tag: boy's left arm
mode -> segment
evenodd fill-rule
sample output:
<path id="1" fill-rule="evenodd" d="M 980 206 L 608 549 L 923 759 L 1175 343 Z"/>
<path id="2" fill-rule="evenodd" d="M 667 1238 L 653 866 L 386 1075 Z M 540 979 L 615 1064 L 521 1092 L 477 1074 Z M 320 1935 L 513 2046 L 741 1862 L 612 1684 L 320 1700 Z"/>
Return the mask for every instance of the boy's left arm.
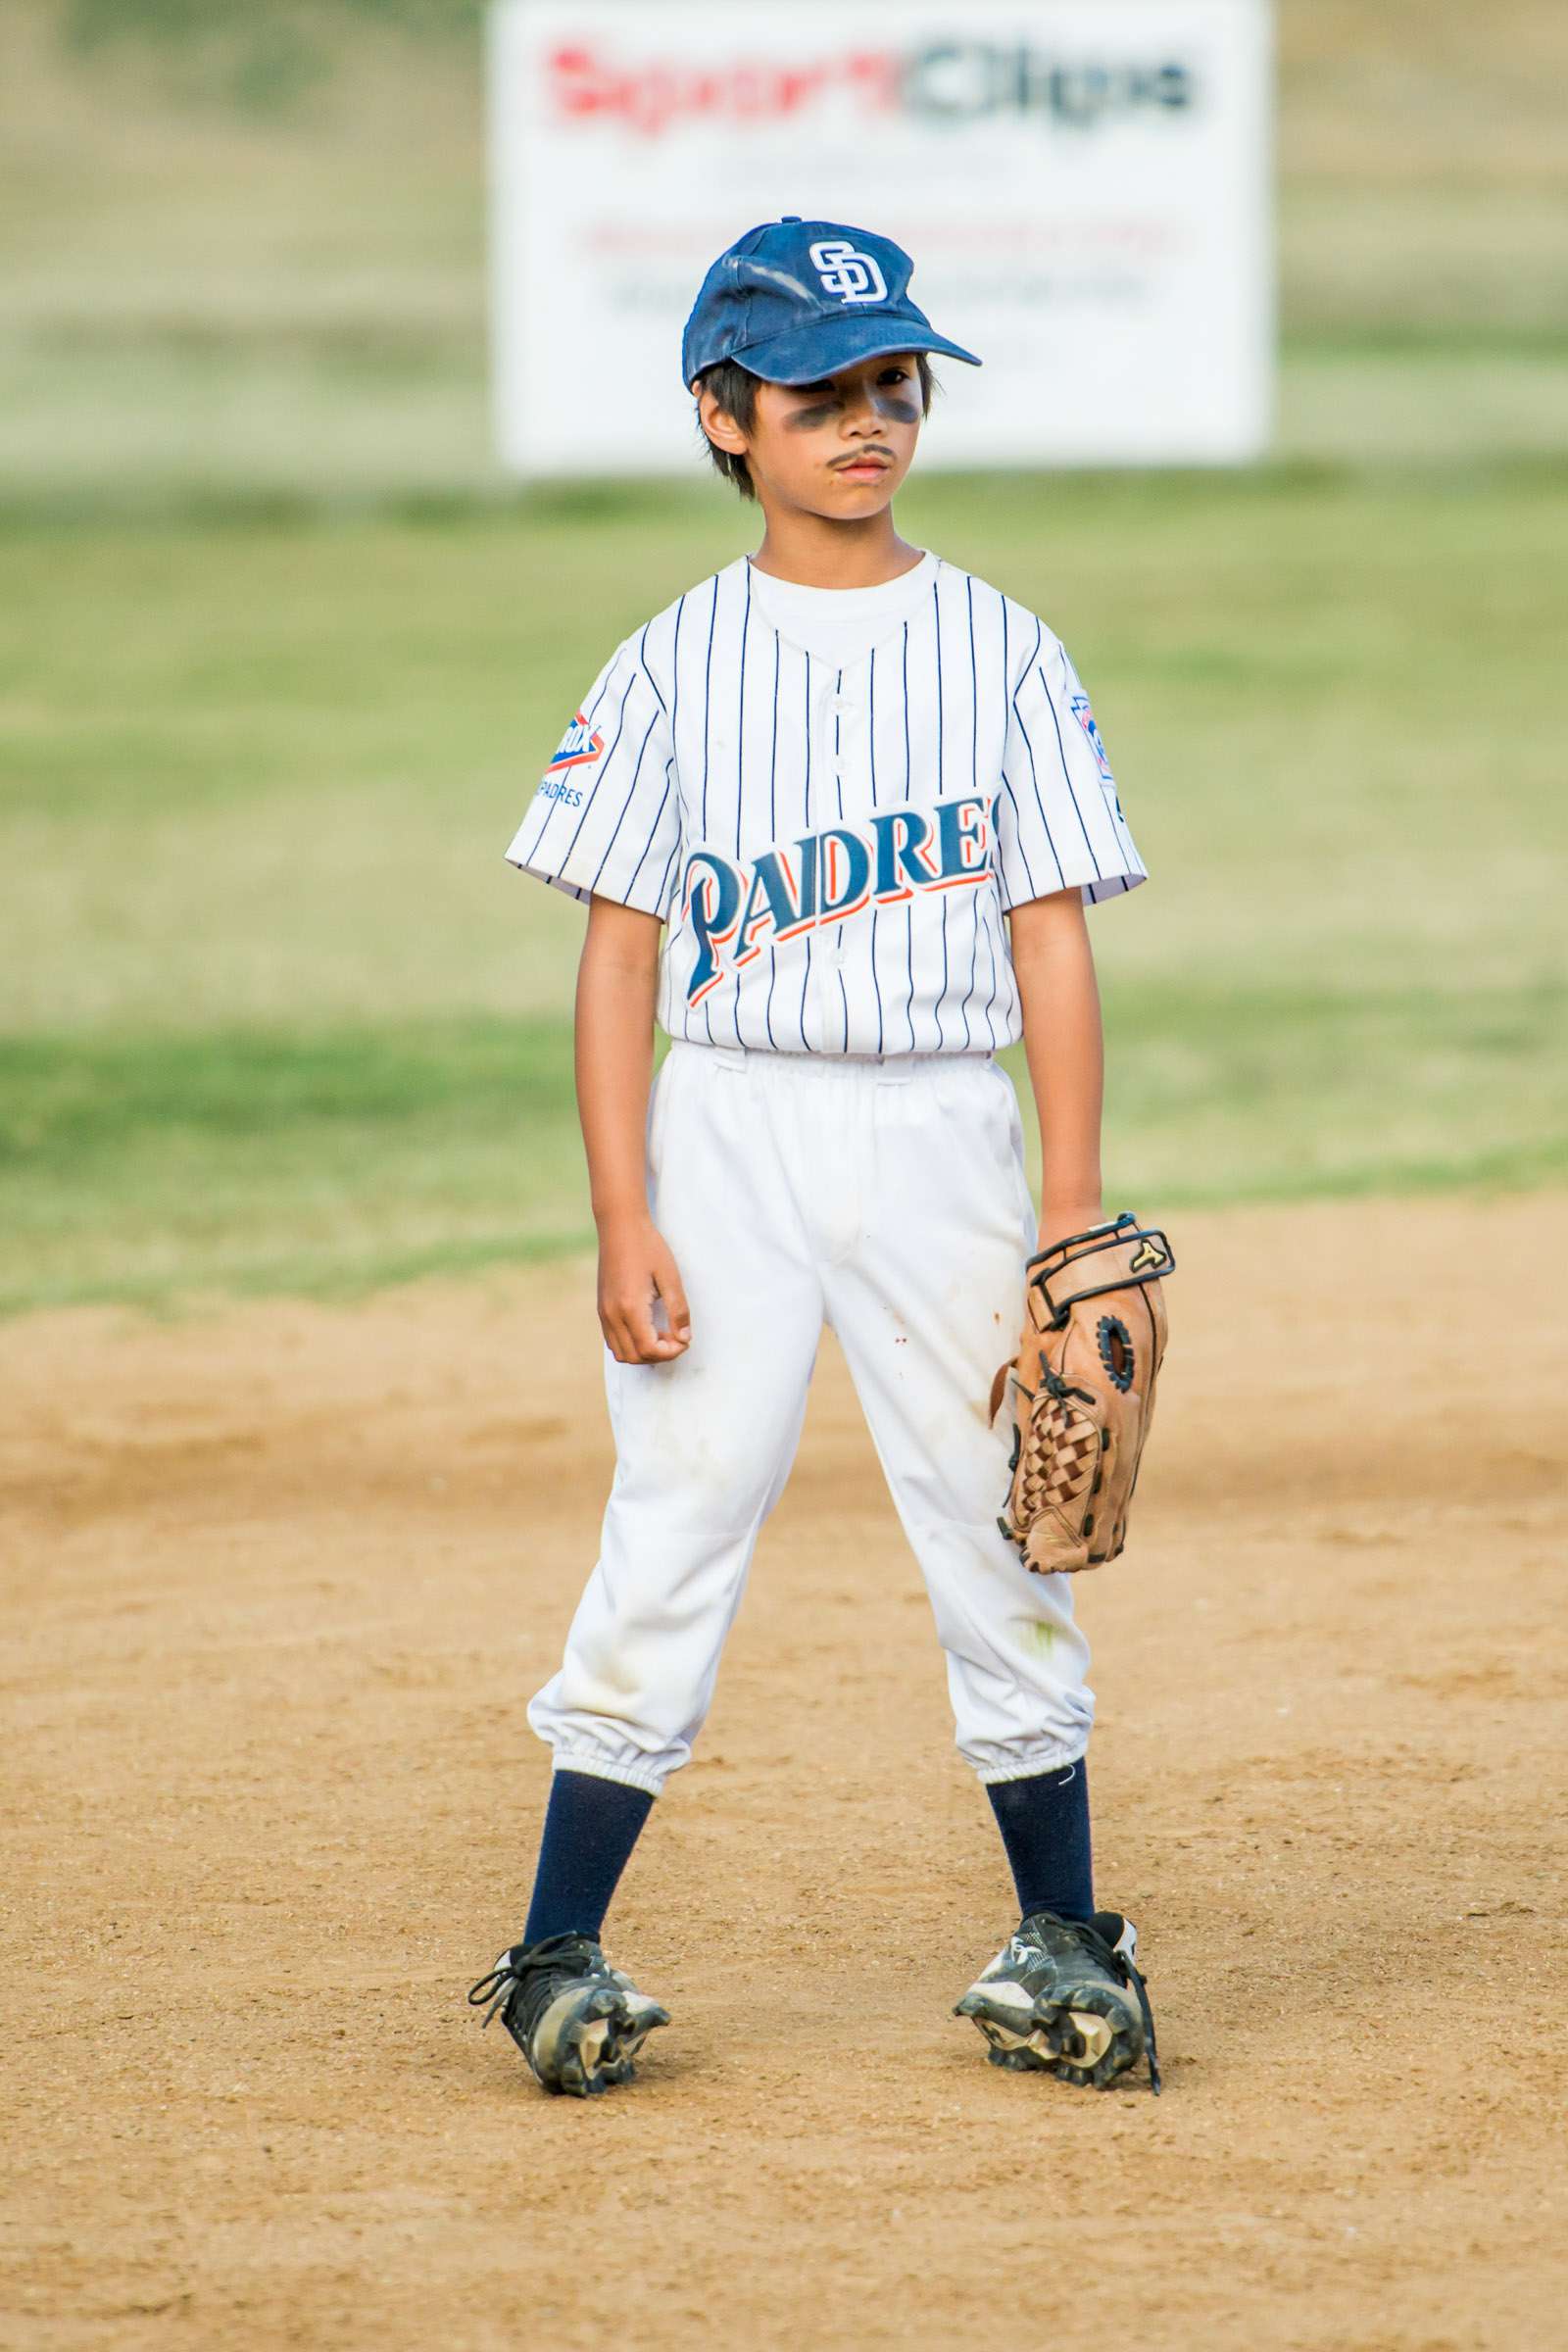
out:
<path id="1" fill-rule="evenodd" d="M 1021 999 L 1026 1057 L 1040 1121 L 1042 1176 L 1038 1247 L 1044 1249 L 1102 1221 L 1101 1146 L 1103 1065 L 1101 1007 L 1081 892 L 1076 887 L 1014 906 L 1009 916 L 1012 959 Z"/>

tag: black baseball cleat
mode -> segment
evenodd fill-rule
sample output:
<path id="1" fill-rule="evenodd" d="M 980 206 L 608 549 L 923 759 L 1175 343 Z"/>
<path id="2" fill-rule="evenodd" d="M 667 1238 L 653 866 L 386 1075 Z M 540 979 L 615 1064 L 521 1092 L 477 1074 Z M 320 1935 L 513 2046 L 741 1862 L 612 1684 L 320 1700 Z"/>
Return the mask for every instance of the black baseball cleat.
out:
<path id="1" fill-rule="evenodd" d="M 666 2010 L 638 1992 L 628 1977 L 610 1966 L 597 1942 L 586 1936 L 566 1934 L 507 1950 L 466 1995 L 471 2006 L 487 2006 L 484 2027 L 498 2014 L 540 2083 L 548 2090 L 585 2098 L 633 2079 L 635 2057 L 650 2031 L 669 2022 Z"/>
<path id="2" fill-rule="evenodd" d="M 1078 2085 L 1104 2088 L 1147 2056 L 1152 2092 L 1161 2088 L 1152 2016 L 1143 1976 L 1136 1965 L 1137 1934 L 1132 1923 L 1114 1912 L 1098 1912 L 1090 1923 L 1070 1921 L 1041 1910 L 1026 1917 L 1004 1949 L 957 2003 L 954 2014 L 972 2018 L 989 2044 L 992 2064 L 1020 2071 L 1043 2071 Z"/>

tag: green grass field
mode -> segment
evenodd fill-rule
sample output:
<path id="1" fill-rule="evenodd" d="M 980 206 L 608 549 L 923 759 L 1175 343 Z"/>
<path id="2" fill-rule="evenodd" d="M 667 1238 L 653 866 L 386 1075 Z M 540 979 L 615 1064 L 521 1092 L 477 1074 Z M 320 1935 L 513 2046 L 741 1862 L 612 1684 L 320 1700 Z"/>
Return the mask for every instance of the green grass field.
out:
<path id="1" fill-rule="evenodd" d="M 706 490 L 626 495 L 611 528 L 601 496 L 431 520 L 220 520 L 12 534 L 1 660 L 9 740 L 0 1303 L 166 1295 L 189 1286 L 324 1286 L 524 1254 L 585 1234 L 569 1074 L 569 999 L 580 915 L 500 857 L 543 759 L 608 643 L 736 545 L 736 511 Z M 908 527 L 1043 609 L 1089 675 L 1154 881 L 1097 916 L 1111 1036 L 1110 1169 L 1116 1196 L 1166 1205 L 1470 1182 L 1532 1183 L 1568 1173 L 1560 1042 L 1568 982 L 1559 903 L 1568 470 L 1439 478 L 1330 477 L 930 484 L 909 501 Z"/>
<path id="2" fill-rule="evenodd" d="M 0 227 L 0 517 L 6 588 L 0 631 L 0 1308 L 278 1288 L 329 1291 L 543 1253 L 587 1236 L 568 1059 L 577 910 L 503 865 L 501 851 L 575 699 L 620 633 L 747 542 L 747 516 L 713 485 L 505 494 L 486 456 L 472 47 L 368 26 L 321 76 L 235 94 L 207 49 L 58 39 L 61 12 L 36 5 L 14 27 L 10 160 L 34 233 Z M 1090 682 L 1153 882 L 1096 917 L 1110 1029 L 1109 1184 L 1140 1207 L 1560 1180 L 1566 1173 L 1561 753 L 1568 721 L 1568 265 L 1551 229 L 1564 172 L 1538 97 L 1549 19 L 1515 7 L 1511 50 L 1489 49 L 1479 116 L 1511 103 L 1520 130 L 1500 155 L 1462 107 L 1463 18 L 1428 10 L 1412 94 L 1386 58 L 1341 91 L 1328 9 L 1287 17 L 1284 223 L 1287 336 L 1280 461 L 1238 476 L 929 478 L 910 490 L 904 528 L 1037 606 L 1067 640 Z M 1341 135 L 1368 89 L 1405 89 L 1374 155 Z"/>

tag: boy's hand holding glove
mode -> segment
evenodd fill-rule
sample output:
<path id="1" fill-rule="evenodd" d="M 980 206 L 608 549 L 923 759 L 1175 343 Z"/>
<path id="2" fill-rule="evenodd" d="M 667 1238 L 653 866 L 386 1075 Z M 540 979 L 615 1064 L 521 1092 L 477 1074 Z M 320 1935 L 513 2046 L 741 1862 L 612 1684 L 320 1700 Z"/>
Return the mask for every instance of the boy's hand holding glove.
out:
<path id="1" fill-rule="evenodd" d="M 1016 1359 L 999 1368 L 990 1396 L 993 1423 L 1006 1396 L 1013 1420 L 1012 1480 L 999 1527 L 1036 1573 L 1074 1572 L 1115 1558 L 1123 1548 L 1129 1507 L 1152 1416 L 1168 1325 L 1160 1283 L 1175 1265 L 1165 1235 L 1125 1213 L 1028 1259 L 1027 1317 Z"/>

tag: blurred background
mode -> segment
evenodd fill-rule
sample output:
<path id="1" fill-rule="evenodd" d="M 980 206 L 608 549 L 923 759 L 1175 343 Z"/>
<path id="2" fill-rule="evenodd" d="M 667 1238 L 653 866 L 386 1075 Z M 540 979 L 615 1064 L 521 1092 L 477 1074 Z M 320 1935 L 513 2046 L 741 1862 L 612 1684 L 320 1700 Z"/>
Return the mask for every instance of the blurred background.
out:
<path id="1" fill-rule="evenodd" d="M 488 419 L 481 11 L 459 0 L 11 0 L 0 28 L 0 1308 L 275 1290 L 325 1293 L 562 1251 L 589 1236 L 569 1075 L 577 910 L 505 867 L 501 853 L 576 699 L 621 633 L 756 537 L 750 517 L 693 459 L 690 482 L 514 487 L 496 468 Z M 1090 684 L 1153 884 L 1096 919 L 1111 1034 L 1108 1190 L 1142 1208 L 1559 1183 L 1568 1168 L 1563 1058 L 1562 750 L 1568 708 L 1568 16 L 1549 0 L 1282 0 L 1278 12 L 1282 383 L 1275 453 L 1244 471 L 927 477 L 900 505 L 905 533 L 1000 582 L 1062 633 Z"/>

